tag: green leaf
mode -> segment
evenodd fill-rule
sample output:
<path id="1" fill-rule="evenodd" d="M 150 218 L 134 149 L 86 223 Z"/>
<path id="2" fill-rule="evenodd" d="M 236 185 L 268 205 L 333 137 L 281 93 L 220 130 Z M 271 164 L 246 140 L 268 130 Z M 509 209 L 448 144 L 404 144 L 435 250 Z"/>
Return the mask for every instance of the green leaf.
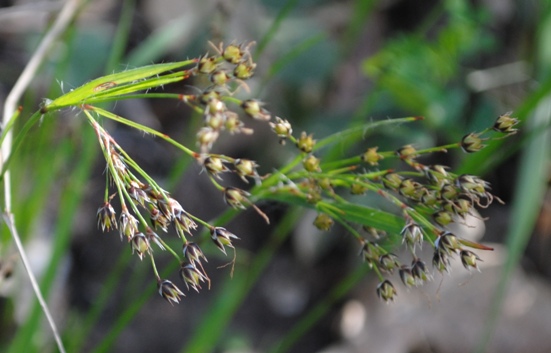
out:
<path id="1" fill-rule="evenodd" d="M 99 78 L 91 81 L 71 91 L 48 103 L 44 106 L 43 111 L 51 111 L 66 107 L 79 105 L 98 101 L 93 99 L 102 97 L 104 102 L 106 97 L 130 93 L 146 89 L 181 80 L 186 77 L 180 73 L 178 74 L 167 75 L 165 78 L 156 76 L 158 75 L 193 64 L 195 60 L 188 60 L 179 62 L 151 65 L 105 76 Z"/>

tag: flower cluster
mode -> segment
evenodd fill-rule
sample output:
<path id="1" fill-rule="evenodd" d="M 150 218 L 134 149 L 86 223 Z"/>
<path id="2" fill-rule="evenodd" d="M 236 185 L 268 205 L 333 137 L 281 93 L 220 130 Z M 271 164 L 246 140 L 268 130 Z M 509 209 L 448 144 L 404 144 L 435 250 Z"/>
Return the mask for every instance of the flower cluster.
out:
<path id="1" fill-rule="evenodd" d="M 249 90 L 245 81 L 252 77 L 256 68 L 250 52 L 252 44 L 233 44 L 213 46 L 215 52 L 192 60 L 193 65 L 182 72 L 166 75 L 170 78 L 192 78 L 206 83 L 204 87 L 194 87 L 194 94 L 162 94 L 166 98 L 175 98 L 186 103 L 201 115 L 202 125 L 195 136 L 198 151 L 189 148 L 158 132 L 89 105 L 81 106 L 95 131 L 107 165 L 107 179 L 103 204 L 97 211 L 98 226 L 103 232 L 118 229 L 121 239 L 126 239 L 139 259 L 150 258 L 157 281 L 160 295 L 170 303 L 179 303 L 184 293 L 171 281 L 160 277 L 154 261 L 153 247 L 170 252 L 180 263 L 179 276 L 188 290 L 200 291 L 206 283 L 210 288 L 210 281 L 204 266 L 208 261 L 200 247 L 207 236 L 193 242 L 188 240 L 201 225 L 209 231 L 212 243 L 225 255 L 227 248 L 235 250 L 234 241 L 240 239 L 225 228 L 213 226 L 185 210 L 180 203 L 158 185 L 115 141 L 91 113 L 110 118 L 159 137 L 178 147 L 198 163 L 228 206 L 240 210 L 251 207 L 269 223 L 269 219 L 254 203 L 261 199 L 282 200 L 311 207 L 319 212 L 313 226 L 326 232 L 338 223 L 355 237 L 361 246 L 361 255 L 381 280 L 375 292 L 384 301 L 392 301 L 398 292 L 388 277 L 395 273 L 406 287 L 418 286 L 432 279 L 433 273 L 417 253 L 426 241 L 434 248 L 433 268 L 440 272 L 449 272 L 451 260 L 456 254 L 467 269 L 478 269 L 479 256 L 467 248 L 488 250 L 485 246 L 462 239 L 448 231 L 447 226 L 454 222 L 465 222 L 475 209 L 488 207 L 492 202 L 501 200 L 491 193 L 490 184 L 474 175 L 457 175 L 444 165 L 424 165 L 418 161 L 420 156 L 459 147 L 467 153 L 479 151 L 490 141 L 515 134 L 518 120 L 507 114 L 500 116 L 491 127 L 480 132 L 469 133 L 457 143 L 418 151 L 413 145 L 406 145 L 394 151 L 381 151 L 378 146 L 369 146 L 364 153 L 346 159 L 326 160 L 319 150 L 340 138 L 338 133 L 320 141 L 304 130 L 296 137 L 289 121 L 272 115 L 258 99 L 238 99 L 235 94 L 239 89 Z M 256 161 L 213 152 L 213 147 L 222 134 L 250 134 L 255 133 L 240 116 L 266 123 L 283 146 L 288 140 L 298 156 L 288 165 L 271 175 L 261 175 Z M 362 209 L 344 196 L 344 190 L 355 196 L 367 194 L 378 195 L 399 208 L 404 223 L 399 235 L 411 258 L 404 262 L 385 245 L 385 227 L 372 227 L 377 223 L 360 213 Z M 172 228 L 182 241 L 182 252 L 175 252 L 158 233 L 166 233 Z M 224 174 L 233 173 L 252 188 L 247 191 L 224 182 Z M 380 161 L 393 159 L 406 165 L 406 170 L 385 169 L 367 170 L 379 167 Z M 397 119 L 395 123 L 420 120 L 419 116 Z M 115 88 L 117 84 L 101 87 L 103 93 Z M 118 195 L 119 211 L 111 201 Z M 366 233 L 357 229 L 360 224 Z"/>
<path id="2" fill-rule="evenodd" d="M 169 251 L 180 263 L 179 275 L 188 290 L 199 291 L 206 282 L 210 286 L 210 280 L 203 265 L 208 261 L 199 245 L 204 239 L 194 242 L 188 240 L 201 225 L 209 230 L 212 243 L 226 256 L 226 248 L 235 249 L 233 243 L 238 237 L 225 228 L 213 226 L 186 211 L 177 200 L 159 186 L 117 143 L 91 113 L 113 119 L 149 133 L 153 133 L 179 147 L 202 166 L 228 206 L 238 209 L 253 208 L 269 223 L 268 217 L 250 200 L 250 193 L 234 186 L 221 184 L 224 173 L 234 173 L 247 183 L 251 180 L 257 185 L 261 184 L 262 176 L 257 172 L 258 164 L 252 160 L 211 153 L 212 148 L 221 134 L 252 134 L 253 130 L 245 125 L 240 116 L 244 115 L 252 119 L 267 122 L 282 141 L 292 132 L 290 124 L 285 120 L 275 116 L 275 123 L 271 122 L 272 116 L 258 99 L 240 100 L 233 95 L 240 88 L 248 89 L 245 81 L 253 76 L 256 65 L 249 50 L 253 44 L 233 44 L 213 46 L 215 53 L 205 55 L 193 61 L 195 66 L 185 70 L 179 77 L 195 77 L 199 83 L 202 77 L 206 78 L 206 88 L 193 87 L 201 94 L 166 94 L 166 98 L 177 98 L 201 113 L 203 124 L 196 135 L 197 152 L 172 140 L 166 136 L 90 105 L 81 106 L 95 131 L 107 165 L 106 170 L 107 178 L 104 202 L 97 212 L 98 227 L 104 232 L 118 229 L 121 239 L 125 239 L 130 243 L 131 251 L 141 260 L 149 256 L 157 281 L 160 295 L 172 304 L 178 303 L 184 294 L 172 281 L 161 278 L 156 267 L 153 254 L 153 247 Z M 179 255 L 159 236 L 159 232 L 167 233 L 171 228 L 182 241 L 182 251 Z M 120 209 L 116 210 L 112 200 L 118 195 Z M 107 89 L 115 87 L 110 85 Z"/>
<path id="3" fill-rule="evenodd" d="M 314 221 L 314 226 L 323 231 L 329 230 L 335 223 L 339 223 L 359 241 L 363 258 L 382 280 L 377 288 L 377 295 L 385 301 L 392 301 L 398 292 L 386 276 L 396 273 L 401 281 L 407 288 L 420 285 L 432 279 L 433 274 L 429 267 L 416 253 L 427 241 L 434 249 L 433 268 L 439 272 L 450 272 L 450 259 L 457 255 L 466 269 L 478 269 L 479 256 L 467 248 L 488 250 L 492 248 L 463 239 L 449 232 L 447 226 L 454 222 L 467 223 L 467 215 L 478 217 L 475 208 L 486 208 L 494 201 L 503 202 L 492 194 L 490 184 L 477 176 L 465 174 L 457 175 L 444 165 L 424 165 L 418 161 L 419 157 L 434 152 L 443 152 L 453 148 L 459 148 L 468 153 L 475 152 L 485 147 L 484 142 L 502 138 L 516 133 L 517 119 L 506 114 L 499 117 L 493 126 L 480 132 L 468 133 L 460 142 L 419 151 L 413 145 L 406 145 L 394 151 L 380 151 L 378 146 L 368 147 L 362 155 L 335 162 L 324 162 L 318 151 L 313 135 L 303 132 L 296 138 L 291 135 L 292 130 L 284 126 L 282 121 L 272 128 L 280 138 L 292 140 L 302 157 L 302 170 L 286 175 L 286 179 L 272 189 L 273 195 L 290 194 L 301 199 L 319 212 Z M 404 224 L 398 236 L 412 258 L 403 262 L 385 246 L 389 241 L 382 235 L 385 231 L 369 227 L 366 235 L 361 234 L 343 209 L 350 209 L 351 205 L 338 189 L 348 189 L 352 195 L 361 195 L 371 192 L 397 206 L 401 212 Z M 365 167 L 378 167 L 381 160 L 394 158 L 409 167 L 398 172 L 393 169 L 370 171 Z M 413 117 L 409 121 L 420 119 Z"/>

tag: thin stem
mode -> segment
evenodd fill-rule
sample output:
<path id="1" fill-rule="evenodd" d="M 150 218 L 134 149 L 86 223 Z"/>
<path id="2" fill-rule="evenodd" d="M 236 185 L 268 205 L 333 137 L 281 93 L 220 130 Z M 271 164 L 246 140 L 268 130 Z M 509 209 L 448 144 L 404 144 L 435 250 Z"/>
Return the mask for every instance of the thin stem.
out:
<path id="1" fill-rule="evenodd" d="M 13 88 L 8 95 L 5 101 L 2 122 L 2 127 L 9 125 L 12 118 L 16 115 L 18 102 L 26 89 L 33 80 L 47 53 L 59 36 L 63 33 L 74 17 L 81 4 L 81 0 L 68 0 L 65 4 L 55 22 L 51 28 L 44 37 L 15 84 Z M 4 217 L 20 254 L 23 263 L 36 296 L 42 308 L 52 330 L 58 348 L 61 353 L 65 353 L 65 349 L 57 328 L 30 267 L 20 238 L 16 229 L 13 215 L 11 212 L 12 205 L 11 194 L 11 179 L 9 170 L 6 170 L 3 176 L 4 192 Z M 11 153 L 13 134 L 11 128 L 6 134 L 2 143 L 0 155 L 0 169 L 3 169 L 4 162 L 8 160 Z"/>

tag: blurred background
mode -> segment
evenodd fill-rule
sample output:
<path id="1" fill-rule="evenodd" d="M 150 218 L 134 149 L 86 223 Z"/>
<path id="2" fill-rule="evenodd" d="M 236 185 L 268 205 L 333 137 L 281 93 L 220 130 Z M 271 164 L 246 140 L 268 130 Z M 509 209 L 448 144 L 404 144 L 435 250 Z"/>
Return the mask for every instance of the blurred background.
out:
<path id="1" fill-rule="evenodd" d="M 22 121 L 38 109 L 43 99 L 54 98 L 98 76 L 148 64 L 182 60 L 214 51 L 208 44 L 257 41 L 252 50 L 259 68 L 249 84 L 251 94 L 261 99 L 273 114 L 290 120 L 296 133 L 305 130 L 319 138 L 356 123 L 408 116 L 425 116 L 425 121 L 378 132 L 351 150 L 361 153 L 369 145 L 392 150 L 409 143 L 420 149 L 458 141 L 466 134 L 491 126 L 498 116 L 510 111 L 522 121 L 519 134 L 472 155 L 455 151 L 434 156 L 434 163 L 445 164 L 460 172 L 479 175 L 492 183 L 492 192 L 504 201 L 480 212 L 488 221 L 463 230 L 496 250 L 482 253 L 481 273 L 465 271 L 458 260 L 449 276 L 435 275 L 432 284 L 408 291 L 396 281 L 398 299 L 389 306 L 376 297 L 377 277 L 362 264 L 356 245 L 341 227 L 322 234 L 311 225 L 316 213 L 302 212 L 290 228 L 277 225 L 288 208 L 272 202 L 260 205 L 273 221 L 269 227 L 254 212 L 246 211 L 227 226 L 240 237 L 234 277 L 214 248 L 207 249 L 212 289 L 190 294 L 174 308 L 156 294 L 150 267 L 136 259 L 115 232 L 103 234 L 96 227 L 96 210 L 103 203 L 104 167 L 93 133 L 76 110 L 45 116 L 18 151 L 13 166 L 15 217 L 30 258 L 70 352 L 322 352 L 326 353 L 551 352 L 551 299 L 551 209 L 549 149 L 549 128 L 551 120 L 551 2 L 531 0 L 416 1 L 400 0 L 287 0 L 283 1 L 239 0 L 97 0 L 84 3 L 74 22 L 55 45 L 22 101 Z M 115 139 L 190 212 L 208 220 L 218 216 L 227 207 L 196 166 L 160 140 L 105 122 Z M 52 352 L 56 350 L 7 230 L 3 226 L 0 241 L 0 352 Z M 0 0 L 0 106 L 64 2 Z M 117 113 L 192 144 L 201 119 L 182 103 L 151 99 L 122 101 L 111 107 Z M 279 145 L 265 125 L 254 125 L 256 133 L 248 137 L 219 141 L 227 154 L 257 160 L 263 175 L 289 160 L 290 150 Z M 165 88 L 177 92 L 191 92 L 193 81 Z M 174 274 L 169 257 L 158 256 L 160 264 Z"/>

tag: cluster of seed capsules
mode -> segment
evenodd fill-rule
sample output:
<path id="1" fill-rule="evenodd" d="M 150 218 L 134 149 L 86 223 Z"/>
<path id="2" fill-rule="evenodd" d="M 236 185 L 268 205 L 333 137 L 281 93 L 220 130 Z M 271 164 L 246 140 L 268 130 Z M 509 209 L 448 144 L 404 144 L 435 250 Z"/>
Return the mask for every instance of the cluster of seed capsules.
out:
<path id="1" fill-rule="evenodd" d="M 93 119 L 89 121 L 95 130 L 107 164 L 106 172 L 107 178 L 104 204 L 97 211 L 98 226 L 103 232 L 118 229 L 121 239 L 127 239 L 131 246 L 132 252 L 142 259 L 149 256 L 157 281 L 159 294 L 171 304 L 180 302 L 184 294 L 171 280 L 161 278 L 156 267 L 153 252 L 153 243 L 161 250 L 167 250 L 181 263 L 179 275 L 188 290 L 199 291 L 203 283 L 211 283 L 203 265 L 207 260 L 198 243 L 187 239 L 201 225 L 210 230 L 212 242 L 226 255 L 226 247 L 234 249 L 233 242 L 240 238 L 223 227 L 216 227 L 184 210 L 180 203 L 164 190 L 125 152 L 102 126 Z M 239 188 L 219 185 L 220 173 L 234 172 L 247 182 L 250 177 L 260 183 L 260 178 L 256 170 L 257 164 L 251 160 L 210 153 L 212 147 L 222 132 L 252 134 L 252 129 L 245 127 L 238 113 L 230 109 L 229 104 L 239 106 L 249 118 L 265 121 L 271 120 L 271 116 L 262 106 L 261 102 L 255 99 L 241 100 L 234 97 L 235 90 L 247 87 L 244 81 L 252 77 L 256 66 L 249 51 L 251 44 L 243 45 L 231 44 L 227 46 L 214 47 L 216 54 L 202 56 L 196 60 L 196 66 L 186 72 L 187 77 L 208 77 L 208 86 L 200 94 L 178 95 L 180 99 L 201 113 L 204 124 L 195 137 L 199 151 L 190 153 L 208 173 L 213 183 L 223 194 L 223 198 L 230 207 L 242 209 L 253 207 L 268 220 L 260 210 L 248 200 L 249 193 Z M 172 227 L 183 243 L 181 253 L 176 252 L 158 235 L 159 231 L 168 232 Z M 121 210 L 115 211 L 112 201 L 118 195 Z M 278 122 L 284 123 L 283 119 L 276 118 Z"/>
<path id="2" fill-rule="evenodd" d="M 416 178 L 405 177 L 403 173 L 389 170 L 354 175 L 349 180 L 340 172 L 329 173 L 322 171 L 320 158 L 314 155 L 315 139 L 304 131 L 295 138 L 289 121 L 271 115 L 257 99 L 237 99 L 235 93 L 238 89 L 248 89 L 245 81 L 253 76 L 256 66 L 250 53 L 251 43 L 214 46 L 215 55 L 206 55 L 196 60 L 196 66 L 186 72 L 188 77 L 205 77 L 208 84 L 199 94 L 178 95 L 179 99 L 189 105 L 202 115 L 203 125 L 196 135 L 197 152 L 188 152 L 203 168 L 228 205 L 237 209 L 253 208 L 269 223 L 268 217 L 250 200 L 251 194 L 240 188 L 222 185 L 223 173 L 234 173 L 247 183 L 252 180 L 257 185 L 264 185 L 265 176 L 259 175 L 256 161 L 210 152 L 222 133 L 251 135 L 254 131 L 245 125 L 240 116 L 245 115 L 255 120 L 267 122 L 282 144 L 289 140 L 298 149 L 306 177 L 295 183 L 293 175 L 282 175 L 278 183 L 267 183 L 265 194 L 289 193 L 295 196 L 302 195 L 307 202 L 316 205 L 326 194 L 336 199 L 340 197 L 334 189 L 338 186 L 348 186 L 352 194 L 362 194 L 369 190 L 376 191 L 402 208 L 406 222 L 401 234 L 414 259 L 410 266 L 401 264 L 398 257 L 372 241 L 362 237 L 350 227 L 346 228 L 360 239 L 363 257 L 382 278 L 376 292 L 385 301 L 392 301 L 396 295 L 396 288 L 381 274 L 397 272 L 406 286 L 416 286 L 432 278 L 425 264 L 414 252 L 427 239 L 434 247 L 433 266 L 440 271 L 448 271 L 452 255 L 459 254 L 464 267 L 477 269 L 478 256 L 464 246 L 485 249 L 483 245 L 465 241 L 444 230 L 446 225 L 471 213 L 472 207 L 487 207 L 496 197 L 491 194 L 489 184 L 479 178 L 469 175 L 455 175 L 442 166 L 424 166 L 415 159 L 423 153 L 408 145 L 395 152 L 379 152 L 376 147 L 370 148 L 356 160 L 376 167 L 380 160 L 392 155 L 399 158 L 413 168 L 418 174 Z M 233 242 L 239 238 L 223 227 L 215 227 L 188 212 L 139 167 L 100 125 L 92 121 L 107 164 L 107 181 L 104 205 L 97 212 L 98 226 L 104 231 L 118 229 L 122 239 L 127 239 L 134 253 L 141 259 L 149 256 L 158 284 L 159 294 L 170 303 L 179 303 L 184 293 L 170 280 L 161 278 L 155 265 L 152 244 L 171 253 L 181 264 L 179 274 L 187 289 L 200 290 L 202 284 L 211 282 L 202 264 L 208 261 L 198 243 L 187 240 L 200 225 L 210 230 L 211 240 L 226 255 L 226 247 L 234 249 Z M 466 135 L 460 143 L 444 147 L 460 147 L 467 152 L 476 152 L 484 147 L 485 135 L 491 129 Z M 506 135 L 514 134 L 518 120 L 505 114 L 496 121 L 492 129 Z M 158 231 L 167 232 L 171 227 L 182 240 L 182 252 L 176 252 L 158 235 Z M 313 225 L 326 231 L 335 223 L 329 214 L 320 212 Z M 117 214 L 111 202 L 116 195 L 120 200 L 120 210 Z M 434 226 L 418 209 L 433 216 Z M 379 234 L 378 230 L 372 230 L 370 234 Z M 421 178 L 429 181 L 423 185 Z M 110 186 L 116 190 L 112 195 Z M 299 172 L 294 176 L 305 176 Z"/>
<path id="3" fill-rule="evenodd" d="M 393 301 L 397 293 L 395 286 L 382 273 L 390 275 L 398 271 L 398 277 L 407 288 L 420 285 L 432 279 L 432 274 L 425 262 L 416 255 L 416 250 L 427 240 L 433 248 L 432 267 L 440 273 L 450 272 L 451 266 L 450 260 L 457 255 L 466 270 L 479 270 L 478 264 L 480 257 L 469 249 L 493 250 L 489 247 L 461 238 L 446 229 L 449 224 L 455 222 L 466 224 L 468 215 L 480 218 L 474 210 L 478 208 L 486 208 L 494 201 L 502 202 L 499 198 L 491 193 L 489 183 L 473 175 L 459 175 L 449 172 L 447 167 L 440 165 L 426 166 L 415 160 L 423 153 L 408 145 L 394 152 L 394 155 L 414 169 L 416 178 L 411 178 L 411 172 L 402 173 L 389 171 L 381 177 L 374 178 L 381 184 L 378 193 L 402 207 L 405 223 L 400 235 L 412 258 L 409 265 L 401 263 L 398 256 L 380 247 L 375 241 L 362 240 L 362 256 L 375 269 L 381 280 L 376 289 L 378 297 L 387 302 Z M 481 132 L 467 134 L 459 143 L 429 150 L 435 151 L 458 147 L 467 153 L 477 152 L 485 147 L 484 141 L 492 139 L 500 139 L 516 133 L 518 121 L 508 113 L 498 117 L 493 126 Z M 385 156 L 373 148 L 368 150 L 360 157 L 364 161 L 375 164 Z M 486 138 L 482 137 L 490 133 L 499 134 Z M 371 234 L 378 234 L 374 229 Z"/>

